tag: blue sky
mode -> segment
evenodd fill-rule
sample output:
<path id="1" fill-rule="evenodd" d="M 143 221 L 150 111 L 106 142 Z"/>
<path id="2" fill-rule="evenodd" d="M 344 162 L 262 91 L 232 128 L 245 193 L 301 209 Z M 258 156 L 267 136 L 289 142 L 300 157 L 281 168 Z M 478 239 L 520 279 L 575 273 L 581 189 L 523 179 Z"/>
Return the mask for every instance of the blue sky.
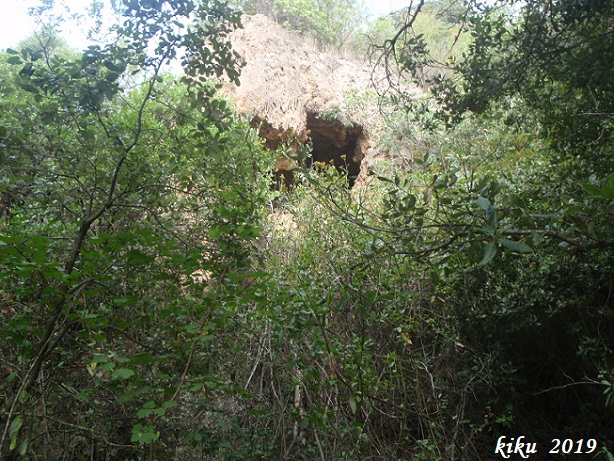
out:
<path id="1" fill-rule="evenodd" d="M 3 0 L 3 4 L 2 11 L 0 15 L 0 49 L 10 48 L 16 45 L 21 40 L 31 34 L 36 27 L 27 14 L 28 8 L 37 5 L 39 0 Z M 410 3 L 410 0 L 364 0 L 364 2 L 373 16 L 376 17 L 394 10 L 398 10 Z M 65 37 L 70 45 L 76 48 L 81 48 L 85 40 L 82 34 L 78 33 L 78 27 L 66 28 L 73 31 Z M 69 4 L 74 11 L 82 10 L 85 6 L 89 4 L 89 0 L 69 0 Z"/>

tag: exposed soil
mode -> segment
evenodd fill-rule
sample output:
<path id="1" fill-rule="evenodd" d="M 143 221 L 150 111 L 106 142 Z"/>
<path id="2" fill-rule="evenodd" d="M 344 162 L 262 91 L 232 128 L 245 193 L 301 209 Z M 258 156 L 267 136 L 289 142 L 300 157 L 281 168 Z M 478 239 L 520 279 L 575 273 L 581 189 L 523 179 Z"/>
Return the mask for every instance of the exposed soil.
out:
<path id="1" fill-rule="evenodd" d="M 249 16 L 245 14 L 242 18 L 244 28 L 235 32 L 232 37 L 233 46 L 245 60 L 240 86 L 225 83 L 222 91 L 233 100 L 237 111 L 249 117 L 253 126 L 258 128 L 267 148 L 274 149 L 285 143 L 290 146 L 307 142 L 312 144 L 312 162 L 333 163 L 336 167 L 346 169 L 353 181 L 362 174 L 361 167 L 365 158 L 376 153 L 372 149 L 372 133 L 380 121 L 372 79 L 373 67 L 367 63 L 359 63 L 321 52 L 305 38 L 282 27 L 263 15 Z M 278 166 L 285 182 L 291 181 L 293 165 L 286 159 L 280 159 Z"/>

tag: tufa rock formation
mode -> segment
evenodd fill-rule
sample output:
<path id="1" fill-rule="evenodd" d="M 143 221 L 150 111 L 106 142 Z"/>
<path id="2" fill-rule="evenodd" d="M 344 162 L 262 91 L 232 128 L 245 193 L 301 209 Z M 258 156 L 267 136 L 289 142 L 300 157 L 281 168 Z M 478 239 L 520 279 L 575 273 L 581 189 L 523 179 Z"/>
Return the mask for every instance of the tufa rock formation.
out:
<path id="1" fill-rule="evenodd" d="M 263 15 L 249 16 L 245 14 L 242 18 L 244 28 L 234 32 L 231 38 L 234 48 L 244 58 L 245 66 L 242 70 L 240 87 L 223 81 L 222 92 L 233 101 L 238 112 L 250 117 L 252 125 L 258 128 L 267 148 L 275 149 L 284 144 L 296 147 L 298 143 L 310 143 L 312 147 L 312 162 L 333 163 L 336 167 L 347 169 L 351 182 L 366 175 L 365 159 L 375 154 L 372 149 L 372 134 L 379 119 L 375 95 L 371 81 L 372 69 L 371 65 L 364 65 L 321 52 L 300 35 L 287 30 Z M 279 173 L 277 178 L 284 177 L 287 186 L 291 181 L 293 165 L 289 159 L 281 158 L 278 163 Z"/>

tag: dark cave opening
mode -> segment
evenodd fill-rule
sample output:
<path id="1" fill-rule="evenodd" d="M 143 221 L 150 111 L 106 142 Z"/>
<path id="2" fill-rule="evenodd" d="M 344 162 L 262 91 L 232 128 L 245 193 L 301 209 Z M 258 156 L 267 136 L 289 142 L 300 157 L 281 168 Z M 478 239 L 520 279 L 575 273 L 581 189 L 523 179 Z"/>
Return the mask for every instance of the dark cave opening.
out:
<path id="1" fill-rule="evenodd" d="M 312 165 L 316 163 L 333 164 L 336 169 L 347 173 L 349 185 L 352 187 L 360 171 L 361 161 L 364 156 L 361 151 L 359 141 L 363 134 L 362 127 L 352 124 L 345 124 L 337 119 L 320 118 L 317 113 L 308 113 L 306 126 L 312 147 L 311 158 Z"/>
<path id="2" fill-rule="evenodd" d="M 272 150 L 284 143 L 294 144 L 296 148 L 303 143 L 311 143 L 311 156 L 308 167 L 314 167 L 318 164 L 331 164 L 339 171 L 347 174 L 348 184 L 352 188 L 360 171 L 361 163 L 364 156 L 363 148 L 364 130 L 360 125 L 344 123 L 336 117 L 329 118 L 317 113 L 307 113 L 306 131 L 298 138 L 292 130 L 275 128 L 265 119 L 255 116 L 251 123 L 252 127 L 259 127 L 259 134 L 265 141 L 265 147 Z M 291 190 L 295 179 L 293 169 L 288 159 L 280 158 L 278 162 L 278 167 L 273 179 L 273 187 L 278 190 L 284 189 Z"/>

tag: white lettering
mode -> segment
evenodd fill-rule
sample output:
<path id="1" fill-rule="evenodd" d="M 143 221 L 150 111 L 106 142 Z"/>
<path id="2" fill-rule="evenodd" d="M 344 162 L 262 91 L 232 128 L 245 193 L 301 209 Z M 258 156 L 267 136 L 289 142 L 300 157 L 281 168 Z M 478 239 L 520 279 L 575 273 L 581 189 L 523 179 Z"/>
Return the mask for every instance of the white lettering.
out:
<path id="1" fill-rule="evenodd" d="M 524 451 L 525 443 L 520 441 L 525 438 L 524 436 L 520 436 L 516 441 L 514 448 L 513 453 L 518 454 L 522 457 L 522 458 L 527 459 L 529 456 L 524 453 Z"/>
<path id="2" fill-rule="evenodd" d="M 512 454 L 516 454 L 524 459 L 528 459 L 531 454 L 537 454 L 537 443 L 533 442 L 525 442 L 526 438 L 525 436 L 520 436 L 517 438 L 511 437 L 508 442 L 506 435 L 498 438 L 496 447 L 494 453 L 508 460 Z"/>
<path id="3" fill-rule="evenodd" d="M 507 444 L 505 442 L 506 436 L 502 436 L 498 439 L 496 448 L 494 453 L 497 454 L 501 455 L 503 458 L 507 459 L 510 457 L 509 452 L 509 447 L 508 445 L 508 450 L 504 452 L 504 450 Z"/>

